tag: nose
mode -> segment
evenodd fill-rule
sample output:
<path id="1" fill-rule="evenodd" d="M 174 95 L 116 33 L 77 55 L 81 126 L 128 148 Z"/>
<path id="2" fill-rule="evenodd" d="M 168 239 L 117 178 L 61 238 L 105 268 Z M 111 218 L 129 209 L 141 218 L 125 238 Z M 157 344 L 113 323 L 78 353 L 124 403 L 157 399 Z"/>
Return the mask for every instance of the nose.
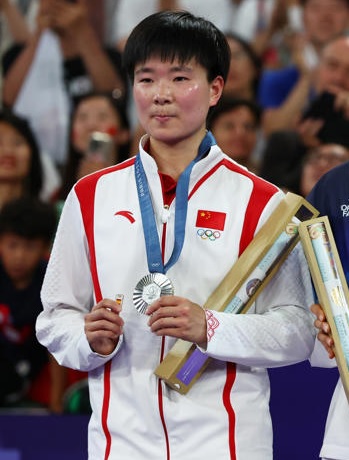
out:
<path id="1" fill-rule="evenodd" d="M 156 87 L 155 90 L 153 100 L 155 104 L 161 104 L 159 105 L 165 104 L 171 101 L 172 100 L 171 89 L 169 84 L 164 82 L 160 82 Z"/>
<path id="2" fill-rule="evenodd" d="M 8 154 L 13 152 L 13 145 L 7 142 L 4 142 L 0 141 L 0 153 L 3 154 Z"/>

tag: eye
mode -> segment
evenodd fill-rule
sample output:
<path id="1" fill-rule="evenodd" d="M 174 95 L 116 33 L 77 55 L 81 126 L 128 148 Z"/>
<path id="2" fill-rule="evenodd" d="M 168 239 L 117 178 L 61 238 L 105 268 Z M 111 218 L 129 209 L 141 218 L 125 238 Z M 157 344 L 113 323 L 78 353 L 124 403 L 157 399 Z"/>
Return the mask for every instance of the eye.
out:
<path id="1" fill-rule="evenodd" d="M 188 80 L 188 77 L 182 75 L 180 76 L 176 76 L 174 79 L 174 81 L 184 81 Z"/>
<path id="2" fill-rule="evenodd" d="M 151 83 L 153 80 L 149 77 L 144 77 L 146 76 L 137 78 L 136 82 L 139 83 Z"/>
<path id="3" fill-rule="evenodd" d="M 15 139 L 14 137 L 13 145 L 16 147 L 21 147 L 26 145 L 26 141 L 22 138 L 20 137 L 16 137 Z"/>
<path id="4" fill-rule="evenodd" d="M 247 123 L 243 125 L 245 126 L 243 127 L 247 130 L 245 131 L 252 132 L 256 131 L 257 127 L 253 124 L 251 123 Z"/>

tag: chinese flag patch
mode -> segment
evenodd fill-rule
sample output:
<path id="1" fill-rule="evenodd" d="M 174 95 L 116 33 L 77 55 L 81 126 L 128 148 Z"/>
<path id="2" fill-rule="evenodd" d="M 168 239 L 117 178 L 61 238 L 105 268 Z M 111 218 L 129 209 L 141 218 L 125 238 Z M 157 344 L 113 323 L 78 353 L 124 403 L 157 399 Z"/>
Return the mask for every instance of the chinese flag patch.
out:
<path id="1" fill-rule="evenodd" d="M 213 229 L 218 230 L 224 230 L 225 221 L 226 217 L 226 213 L 219 212 L 206 210 L 199 210 L 197 214 L 196 227 L 200 227 Z"/>

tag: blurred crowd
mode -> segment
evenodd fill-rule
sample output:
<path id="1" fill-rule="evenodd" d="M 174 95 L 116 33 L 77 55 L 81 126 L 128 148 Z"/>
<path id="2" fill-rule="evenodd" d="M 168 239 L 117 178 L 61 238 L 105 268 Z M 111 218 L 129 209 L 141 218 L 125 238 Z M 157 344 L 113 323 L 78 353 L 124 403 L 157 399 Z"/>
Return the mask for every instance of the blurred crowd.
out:
<path id="1" fill-rule="evenodd" d="M 89 411 L 85 374 L 60 367 L 35 339 L 35 320 L 41 308 L 40 291 L 52 240 L 64 201 L 74 183 L 84 175 L 123 161 L 137 153 L 139 140 L 144 133 L 136 117 L 129 83 L 122 66 L 123 47 L 132 28 L 144 17 L 159 10 L 183 9 L 211 20 L 225 33 L 231 50 L 230 71 L 221 100 L 210 114 L 207 126 L 224 152 L 237 162 L 283 189 L 306 197 L 314 185 L 326 171 L 349 160 L 349 0 L 54 0 L 53 0 L 0 0 L 0 54 L 1 60 L 0 97 L 0 367 L 7 370 L 0 375 L 0 408 L 37 407 L 56 413 L 75 411 Z"/>

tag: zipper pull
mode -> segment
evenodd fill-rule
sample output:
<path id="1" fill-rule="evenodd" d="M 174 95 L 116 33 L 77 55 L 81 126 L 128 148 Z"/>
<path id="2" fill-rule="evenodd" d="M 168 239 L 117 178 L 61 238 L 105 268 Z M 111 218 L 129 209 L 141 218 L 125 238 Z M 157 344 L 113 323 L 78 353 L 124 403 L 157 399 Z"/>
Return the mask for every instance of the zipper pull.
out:
<path id="1" fill-rule="evenodd" d="M 161 219 L 162 223 L 164 224 L 168 222 L 170 215 L 170 207 L 168 205 L 164 205 L 162 212 Z"/>

